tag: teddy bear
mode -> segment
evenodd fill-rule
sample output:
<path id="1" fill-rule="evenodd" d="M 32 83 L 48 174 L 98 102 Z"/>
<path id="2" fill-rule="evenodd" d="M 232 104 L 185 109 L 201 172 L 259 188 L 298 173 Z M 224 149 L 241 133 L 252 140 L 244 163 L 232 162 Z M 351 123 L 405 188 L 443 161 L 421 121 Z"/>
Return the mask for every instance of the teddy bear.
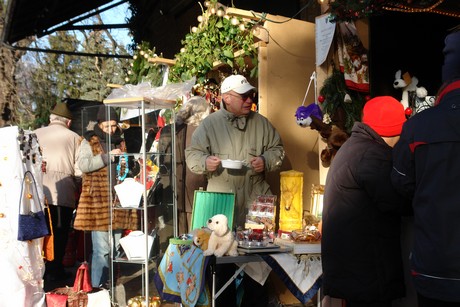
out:
<path id="1" fill-rule="evenodd" d="M 205 256 L 215 255 L 217 257 L 221 257 L 225 255 L 234 256 L 239 255 L 237 250 L 238 244 L 231 230 L 228 225 L 228 221 L 227 217 L 223 214 L 217 214 L 210 218 L 207 222 L 207 226 L 211 231 L 211 233 L 208 244 L 208 248 L 203 253 L 204 257 Z"/>
<path id="2" fill-rule="evenodd" d="M 200 228 L 193 230 L 193 243 L 202 250 L 205 251 L 208 249 L 208 244 L 211 233 L 211 231 L 205 228 Z"/>

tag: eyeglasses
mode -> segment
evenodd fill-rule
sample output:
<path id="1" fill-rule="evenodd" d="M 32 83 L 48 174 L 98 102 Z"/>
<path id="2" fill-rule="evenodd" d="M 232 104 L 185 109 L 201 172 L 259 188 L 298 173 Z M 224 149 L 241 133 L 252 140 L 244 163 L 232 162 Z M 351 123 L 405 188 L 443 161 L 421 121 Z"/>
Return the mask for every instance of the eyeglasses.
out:
<path id="1" fill-rule="evenodd" d="M 248 98 L 252 98 L 251 99 L 254 103 L 256 100 L 256 93 L 254 92 L 251 92 L 243 94 L 238 94 L 228 93 L 228 95 L 233 96 L 239 98 L 244 102 L 247 101 Z"/>

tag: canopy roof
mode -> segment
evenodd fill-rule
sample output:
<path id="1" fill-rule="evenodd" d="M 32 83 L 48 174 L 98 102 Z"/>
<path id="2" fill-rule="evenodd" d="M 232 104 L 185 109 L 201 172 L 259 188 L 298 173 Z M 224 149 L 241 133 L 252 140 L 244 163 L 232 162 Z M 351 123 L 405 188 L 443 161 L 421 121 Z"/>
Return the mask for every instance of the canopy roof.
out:
<path id="1" fill-rule="evenodd" d="M 7 8 L 4 27 L 2 35 L 2 41 L 12 44 L 27 37 L 36 35 L 38 37 L 48 34 L 49 29 L 53 27 L 97 8 L 114 0 L 32 0 L 9 0 Z"/>

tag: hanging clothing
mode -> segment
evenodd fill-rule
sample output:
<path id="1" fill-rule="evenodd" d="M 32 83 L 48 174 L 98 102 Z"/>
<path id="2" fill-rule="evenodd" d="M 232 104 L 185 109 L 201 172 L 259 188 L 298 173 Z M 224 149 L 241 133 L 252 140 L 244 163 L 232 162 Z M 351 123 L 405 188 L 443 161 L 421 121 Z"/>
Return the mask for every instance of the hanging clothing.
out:
<path id="1" fill-rule="evenodd" d="M 24 199 L 21 194 L 22 181 L 25 171 L 30 171 L 35 179 L 37 191 L 31 191 L 33 199 L 44 203 L 41 167 L 42 158 L 37 141 L 33 134 L 23 132 L 15 126 L 0 128 L 0 181 L 0 271 L 2 275 L 0 282 L 0 306 L 19 306 L 42 307 L 46 306 L 43 277 L 45 269 L 45 265 L 42 256 L 43 237 L 29 241 L 18 241 L 18 208 L 24 204 L 19 204 L 20 199 Z"/>

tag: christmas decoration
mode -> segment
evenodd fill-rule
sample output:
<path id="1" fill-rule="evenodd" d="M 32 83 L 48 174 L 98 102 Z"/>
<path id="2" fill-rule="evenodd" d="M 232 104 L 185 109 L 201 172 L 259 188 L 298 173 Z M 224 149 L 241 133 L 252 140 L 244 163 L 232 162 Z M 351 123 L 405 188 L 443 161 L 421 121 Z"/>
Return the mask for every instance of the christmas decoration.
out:
<path id="1" fill-rule="evenodd" d="M 140 43 L 142 44 L 137 45 L 133 60 L 130 64 L 131 68 L 128 72 L 128 76 L 124 79 L 127 83 L 135 85 L 144 82 L 149 82 L 153 86 L 158 86 L 162 85 L 164 69 L 166 68 L 161 65 L 155 64 L 148 60 L 159 56 L 155 52 L 155 48 L 150 49 L 149 43 L 145 42 Z"/>
<path id="2" fill-rule="evenodd" d="M 349 90 L 346 86 L 343 74 L 339 70 L 334 69 L 333 73 L 325 80 L 323 86 L 320 91 L 320 95 L 325 97 L 325 99 L 321 106 L 325 119 L 327 118 L 331 120 L 331 124 L 337 125 L 349 133 L 355 121 L 359 121 L 361 118 L 361 112 L 365 101 L 364 97 L 365 97 L 364 93 Z M 342 125 L 334 121 L 335 116 L 340 109 L 344 111 L 345 115 L 344 122 Z M 348 97 L 352 98 L 350 102 L 345 102 L 349 100 Z"/>
<path id="3" fill-rule="evenodd" d="M 319 95 L 321 96 L 318 96 L 318 101 L 319 103 L 323 103 L 325 101 L 325 97 L 323 95 Z"/>
<path id="4" fill-rule="evenodd" d="M 395 11 L 407 13 L 432 13 L 439 14 L 451 17 L 460 17 L 458 13 L 450 12 L 439 7 L 446 0 L 336 0 L 330 2 L 331 16 L 331 21 L 350 21 L 368 17 L 384 13 L 386 11 Z"/>
<path id="5" fill-rule="evenodd" d="M 227 14 L 227 8 L 216 0 L 210 0 L 204 2 L 206 9 L 202 8 L 202 15 L 197 17 L 198 25 L 191 28 L 191 32 L 187 34 L 181 42 L 183 46 L 178 54 L 175 55 L 176 63 L 171 67 L 169 79 L 173 82 L 181 82 L 195 76 L 198 83 L 204 83 L 208 73 L 213 69 L 214 63 L 220 62 L 228 65 L 232 71 L 237 72 L 243 75 L 257 76 L 258 53 L 254 45 L 254 35 L 252 30 L 256 22 L 249 21 L 237 16 L 231 16 Z M 252 69 L 246 62 L 247 59 L 252 63 Z M 235 55 L 235 51 L 244 51 L 239 55 Z"/>
<path id="6" fill-rule="evenodd" d="M 388 0 L 337 0 L 330 3 L 331 13 L 331 21 L 350 21 L 368 17 L 374 14 L 382 13 L 383 9 L 382 8 L 385 4 L 389 2 Z"/>
<path id="7" fill-rule="evenodd" d="M 405 115 L 407 116 L 411 116 L 412 112 L 412 109 L 409 107 L 408 106 L 405 110 Z"/>

